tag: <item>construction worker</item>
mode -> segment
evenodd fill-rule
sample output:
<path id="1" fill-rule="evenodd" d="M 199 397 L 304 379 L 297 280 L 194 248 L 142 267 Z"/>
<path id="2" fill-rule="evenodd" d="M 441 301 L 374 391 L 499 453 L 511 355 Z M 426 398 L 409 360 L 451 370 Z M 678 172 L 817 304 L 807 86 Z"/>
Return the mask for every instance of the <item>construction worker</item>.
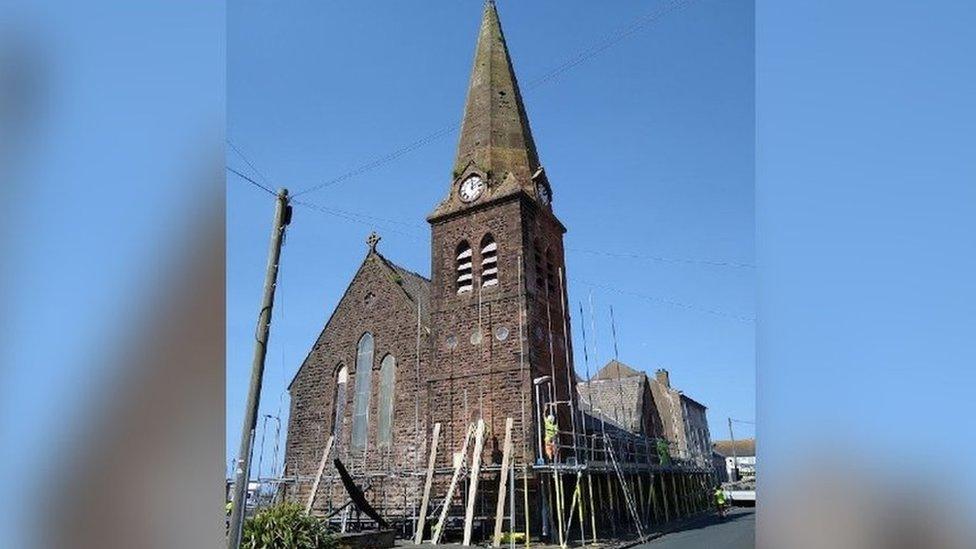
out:
<path id="1" fill-rule="evenodd" d="M 556 446 L 556 438 L 558 431 L 558 426 L 555 417 L 551 411 L 545 418 L 544 423 L 544 427 L 545 433 L 544 438 L 546 455 L 550 461 L 555 462 L 557 453 Z"/>
<path id="2" fill-rule="evenodd" d="M 669 453 L 669 448 L 668 443 L 664 440 L 658 439 L 656 443 L 656 448 L 659 459 L 660 464 L 665 465 L 670 465 L 671 461 Z"/>
<path id="3" fill-rule="evenodd" d="M 726 499 L 725 494 L 720 485 L 717 485 L 715 489 L 714 495 L 719 517 L 724 517 L 726 508 Z"/>

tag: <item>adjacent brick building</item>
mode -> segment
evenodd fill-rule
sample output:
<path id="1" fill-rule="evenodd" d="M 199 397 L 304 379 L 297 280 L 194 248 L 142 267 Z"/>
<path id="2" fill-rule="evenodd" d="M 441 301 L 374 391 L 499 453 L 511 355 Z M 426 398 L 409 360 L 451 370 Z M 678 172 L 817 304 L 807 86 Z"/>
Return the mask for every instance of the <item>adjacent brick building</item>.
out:
<path id="1" fill-rule="evenodd" d="M 596 409 L 602 418 L 627 431 L 650 437 L 663 438 L 670 443 L 672 457 L 692 462 L 704 467 L 711 462 L 711 444 L 705 406 L 671 386 L 669 371 L 658 369 L 652 379 L 645 373 L 613 359 L 587 382 L 579 382 L 578 389 L 583 410 Z"/>

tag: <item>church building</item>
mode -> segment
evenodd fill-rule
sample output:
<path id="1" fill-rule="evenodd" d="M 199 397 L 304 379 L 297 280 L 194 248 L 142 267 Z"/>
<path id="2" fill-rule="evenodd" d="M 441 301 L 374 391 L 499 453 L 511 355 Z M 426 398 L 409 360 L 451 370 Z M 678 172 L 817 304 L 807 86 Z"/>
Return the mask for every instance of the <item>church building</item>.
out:
<path id="1" fill-rule="evenodd" d="M 497 489 L 507 419 L 513 420 L 511 460 L 527 476 L 542 456 L 540 410 L 552 410 L 562 433 L 580 431 L 579 402 L 572 365 L 571 322 L 567 304 L 563 226 L 553 206 L 559 202 L 539 157 L 494 2 L 485 3 L 468 89 L 456 157 L 445 181 L 445 197 L 426 216 L 432 233 L 430 278 L 406 269 L 382 254 L 379 236 L 371 234 L 363 261 L 290 384 L 291 409 L 287 436 L 285 476 L 298 479 L 288 497 L 303 503 L 311 499 L 314 514 L 328 515 L 349 499 L 331 464 L 338 457 L 380 514 L 415 514 L 423 490 L 434 426 L 439 423 L 439 441 L 433 469 L 439 472 L 431 495 L 443 499 L 455 452 L 461 451 L 473 425 L 480 420 L 485 425 L 480 464 L 496 483 L 481 482 L 486 495 Z M 494 516 L 494 502 L 489 494 L 478 512 Z M 658 420 L 637 425 L 650 432 Z M 321 458 L 331 440 L 328 463 Z"/>

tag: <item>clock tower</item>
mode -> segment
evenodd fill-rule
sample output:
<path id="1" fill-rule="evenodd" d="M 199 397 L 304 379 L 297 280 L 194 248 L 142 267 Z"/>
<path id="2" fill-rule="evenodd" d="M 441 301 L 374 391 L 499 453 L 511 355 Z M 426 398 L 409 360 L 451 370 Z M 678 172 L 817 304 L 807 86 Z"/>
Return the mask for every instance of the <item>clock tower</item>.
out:
<path id="1" fill-rule="evenodd" d="M 432 315 L 431 320 L 432 358 L 426 386 L 430 423 L 439 422 L 448 447 L 459 450 L 468 425 L 481 418 L 486 422 L 485 460 L 499 458 L 507 417 L 514 419 L 513 445 L 516 462 L 534 461 L 538 450 L 534 379 L 550 376 L 539 385 L 544 402 L 555 400 L 564 403 L 557 406 L 560 430 L 572 430 L 568 401 L 575 401 L 575 378 L 572 372 L 569 315 L 564 309 L 565 293 L 563 235 L 566 230 L 553 211 L 553 195 L 535 145 L 494 2 L 486 2 L 467 95 L 456 158 L 447 195 L 427 218 L 432 230 Z M 452 452 L 439 452 L 439 464 L 446 464 Z"/>

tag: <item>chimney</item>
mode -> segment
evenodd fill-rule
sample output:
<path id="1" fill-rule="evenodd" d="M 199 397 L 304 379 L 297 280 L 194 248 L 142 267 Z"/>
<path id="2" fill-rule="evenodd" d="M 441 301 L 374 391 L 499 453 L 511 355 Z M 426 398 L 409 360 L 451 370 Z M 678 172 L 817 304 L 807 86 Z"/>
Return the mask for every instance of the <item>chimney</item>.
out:
<path id="1" fill-rule="evenodd" d="M 669 373 L 666 369 L 659 369 L 655 371 L 656 378 L 657 382 L 667 388 L 670 388 L 670 384 Z"/>

